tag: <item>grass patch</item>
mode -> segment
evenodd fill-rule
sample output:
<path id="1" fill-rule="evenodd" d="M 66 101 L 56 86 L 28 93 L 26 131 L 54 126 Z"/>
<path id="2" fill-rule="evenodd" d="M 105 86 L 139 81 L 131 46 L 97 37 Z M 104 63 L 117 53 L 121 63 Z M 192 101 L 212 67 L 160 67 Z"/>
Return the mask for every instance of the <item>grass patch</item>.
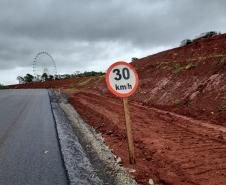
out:
<path id="1" fill-rule="evenodd" d="M 189 62 L 185 67 L 186 70 L 192 69 L 196 67 L 196 64 L 194 64 L 191 62 Z"/>
<path id="2" fill-rule="evenodd" d="M 221 64 L 225 65 L 226 63 L 226 57 L 223 57 L 220 61 Z"/>
<path id="3" fill-rule="evenodd" d="M 172 72 L 175 74 L 176 74 L 182 71 L 184 68 L 180 63 L 178 63 L 174 65 L 173 68 Z"/>
<path id="4" fill-rule="evenodd" d="M 177 106 L 181 104 L 181 100 L 180 99 L 176 99 L 173 101 L 173 105 L 176 106 Z"/>
<path id="5" fill-rule="evenodd" d="M 195 68 L 197 65 L 192 62 L 191 60 L 191 58 L 187 64 L 183 66 L 182 64 L 178 63 L 175 64 L 172 69 L 172 73 L 176 74 L 182 71 L 183 70 L 189 70 Z"/>

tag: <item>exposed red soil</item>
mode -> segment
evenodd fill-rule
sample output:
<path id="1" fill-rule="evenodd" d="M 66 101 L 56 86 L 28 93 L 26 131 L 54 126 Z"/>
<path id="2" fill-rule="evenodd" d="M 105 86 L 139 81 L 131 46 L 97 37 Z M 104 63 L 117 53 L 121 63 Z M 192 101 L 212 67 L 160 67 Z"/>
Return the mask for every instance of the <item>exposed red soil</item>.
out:
<path id="1" fill-rule="evenodd" d="M 226 101 L 226 34 L 218 36 L 209 39 L 205 39 L 187 46 L 174 49 L 150 56 L 133 63 L 137 70 L 141 79 L 140 86 L 140 91 L 132 98 L 146 105 L 154 106 L 163 109 L 172 111 L 199 119 L 210 120 L 218 124 L 222 124 L 226 119 L 226 114 L 219 110 Z M 178 73 L 176 72 L 175 67 L 178 64 L 182 65 Z M 189 68 L 189 64 L 194 66 Z"/>
<path id="2" fill-rule="evenodd" d="M 226 34 L 225 34 L 207 39 L 201 39 L 190 45 L 170 50 L 149 56 L 132 63 L 137 70 L 140 78 L 140 86 L 138 90 L 130 99 L 130 108 L 132 115 L 135 141 L 136 159 L 137 162 L 135 166 L 136 172 L 132 174 L 139 183 L 143 184 L 147 184 L 149 178 L 153 178 L 156 183 L 179 185 L 226 185 Z M 59 89 L 68 95 L 71 103 L 87 122 L 93 126 L 97 131 L 101 132 L 107 143 L 113 150 L 114 153 L 122 158 L 123 164 L 127 167 L 133 167 L 128 163 L 127 148 L 127 142 L 125 132 L 123 109 L 121 99 L 115 97 L 108 92 L 103 77 L 90 77 L 88 78 L 79 78 L 68 80 L 40 83 L 27 84 L 11 86 L 17 88 L 54 88 Z"/>
<path id="3" fill-rule="evenodd" d="M 49 88 L 60 89 L 64 89 L 73 88 L 75 84 L 85 81 L 87 79 L 91 79 L 87 77 L 82 77 L 84 78 L 78 78 L 62 80 L 58 80 L 45 82 L 39 82 L 29 83 L 13 85 L 7 86 L 10 88 L 16 88 L 14 89 L 21 88 L 36 88 L 34 89 L 42 88 L 51 89 Z"/>
<path id="4" fill-rule="evenodd" d="M 130 108 L 132 115 L 134 133 L 136 157 L 137 164 L 134 167 L 137 172 L 133 174 L 138 182 L 146 185 L 149 178 L 153 178 L 155 182 L 164 184 L 187 185 L 197 184 L 208 185 L 220 184 L 224 185 L 226 181 L 226 128 L 208 123 L 198 121 L 169 112 L 142 106 L 130 101 Z M 131 167 L 128 160 L 127 143 L 125 132 L 123 109 L 120 99 L 105 97 L 94 94 L 83 92 L 78 92 L 70 98 L 71 103 L 87 122 L 91 124 L 97 131 L 101 132 L 115 154 L 120 156 L 127 167 Z"/>

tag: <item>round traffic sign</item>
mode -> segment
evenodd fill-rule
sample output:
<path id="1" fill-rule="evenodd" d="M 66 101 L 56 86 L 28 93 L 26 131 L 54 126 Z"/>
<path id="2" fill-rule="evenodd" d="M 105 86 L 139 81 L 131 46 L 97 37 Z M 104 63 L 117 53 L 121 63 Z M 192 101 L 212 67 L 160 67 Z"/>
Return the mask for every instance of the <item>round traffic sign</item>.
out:
<path id="1" fill-rule="evenodd" d="M 106 74 L 106 78 L 105 78 L 108 89 L 115 95 L 121 97 L 127 97 L 133 94 L 136 90 L 138 86 L 138 80 L 139 82 L 138 76 L 133 66 L 125 62 L 121 61 L 113 64 L 109 67 Z"/>

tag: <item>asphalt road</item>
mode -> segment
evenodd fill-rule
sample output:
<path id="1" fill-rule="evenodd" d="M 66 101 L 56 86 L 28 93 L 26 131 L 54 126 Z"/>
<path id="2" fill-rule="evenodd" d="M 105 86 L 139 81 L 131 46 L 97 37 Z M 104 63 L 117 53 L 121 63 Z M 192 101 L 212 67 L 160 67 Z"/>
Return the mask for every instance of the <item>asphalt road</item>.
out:
<path id="1" fill-rule="evenodd" d="M 55 126 L 55 124 L 52 113 L 47 90 L 2 90 L 0 93 L 0 184 L 9 185 L 64 185 L 68 183 L 66 174 L 60 152 Z"/>

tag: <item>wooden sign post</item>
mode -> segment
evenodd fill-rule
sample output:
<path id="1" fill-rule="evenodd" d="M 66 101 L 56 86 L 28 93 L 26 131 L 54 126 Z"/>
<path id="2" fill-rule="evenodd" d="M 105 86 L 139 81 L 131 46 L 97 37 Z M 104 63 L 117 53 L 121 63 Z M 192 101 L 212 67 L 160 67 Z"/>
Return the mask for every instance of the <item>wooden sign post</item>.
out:
<path id="1" fill-rule="evenodd" d="M 135 155 L 134 148 L 133 135 L 131 123 L 130 113 L 128 107 L 128 98 L 126 97 L 124 98 L 123 99 L 124 111 L 125 113 L 126 127 L 128 141 L 129 157 L 130 163 L 133 164 L 135 163 Z"/>
<path id="2" fill-rule="evenodd" d="M 138 86 L 139 81 L 138 76 L 133 66 L 125 62 L 116 62 L 109 67 L 107 71 L 106 78 L 106 83 L 109 90 L 115 95 L 123 98 L 123 102 L 125 117 L 127 135 L 128 143 L 129 156 L 129 160 L 131 164 L 135 164 L 135 159 L 134 144 L 133 139 L 132 124 L 129 110 L 128 105 L 128 97 L 132 95 L 136 90 Z"/>

